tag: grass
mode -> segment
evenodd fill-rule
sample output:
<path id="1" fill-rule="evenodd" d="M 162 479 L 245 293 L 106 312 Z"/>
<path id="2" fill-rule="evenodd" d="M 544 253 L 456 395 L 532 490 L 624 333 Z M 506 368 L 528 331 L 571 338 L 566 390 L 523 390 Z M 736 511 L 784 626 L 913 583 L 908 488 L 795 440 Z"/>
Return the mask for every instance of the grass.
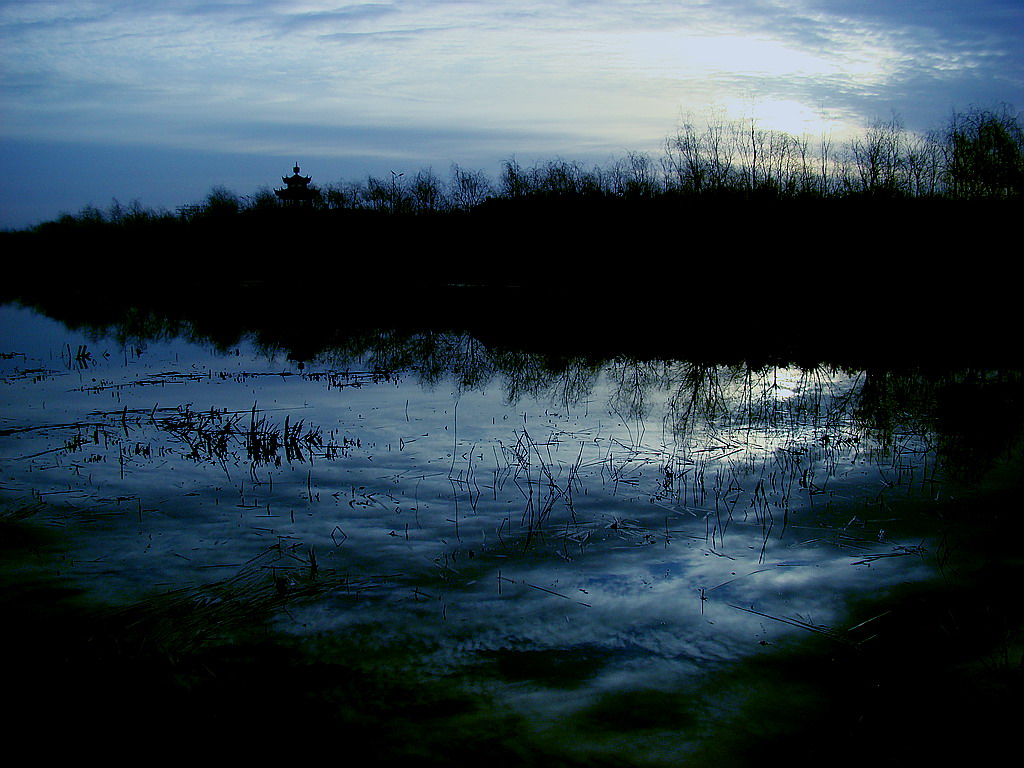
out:
<path id="1" fill-rule="evenodd" d="M 803 632 L 706 679 L 698 708 L 708 729 L 691 756 L 692 764 L 742 767 L 779 761 L 789 765 L 861 766 L 868 762 L 945 765 L 998 763 L 1015 747 L 1024 685 L 1024 610 L 1017 594 L 1022 574 L 1018 550 L 1022 529 L 1019 516 L 982 520 L 977 515 L 978 504 L 1017 509 L 1019 487 L 941 503 L 941 517 L 960 523 L 946 533 L 959 541 L 945 562 L 943 579 L 898 585 L 881 594 L 863 595 L 854 601 L 841 626 L 827 627 L 797 618 L 760 614 L 766 619 L 798 626 Z"/>
<path id="2" fill-rule="evenodd" d="M 229 640 L 237 632 L 260 625 L 288 606 L 333 592 L 356 593 L 373 589 L 374 581 L 356 580 L 319 568 L 313 548 L 300 554 L 301 545 L 284 546 L 278 543 L 246 563 L 229 579 L 165 592 L 104 615 L 101 621 L 114 628 L 108 633 L 119 637 L 121 643 L 129 642 L 128 638 L 136 637 L 139 645 L 154 644 L 163 652 L 175 656 L 195 651 L 217 641 Z"/>
<path id="3" fill-rule="evenodd" d="M 319 427 L 305 425 L 304 419 L 291 424 L 290 415 L 286 415 L 283 425 L 274 423 L 255 403 L 249 412 L 230 412 L 226 410 L 194 411 L 187 406 L 180 406 L 152 422 L 189 447 L 188 456 L 197 461 L 214 461 L 223 464 L 243 447 L 253 470 L 262 465 L 273 464 L 279 465 L 283 457 L 286 462 L 305 462 L 311 451 L 324 450 L 324 455 L 330 457 L 337 455 L 339 447 L 330 443 L 325 448 L 322 431 Z"/>
<path id="4" fill-rule="evenodd" d="M 315 636 L 307 641 L 273 630 L 273 621 L 305 601 L 333 594 L 343 601 L 374 590 L 373 580 L 357 581 L 318 567 L 314 551 L 273 547 L 245 564 L 228 579 L 158 594 L 113 611 L 87 601 L 76 590 L 55 580 L 29 585 L 5 572 L 0 596 L 6 631 L 0 635 L 0 671 L 5 683 L 5 729 L 20 740 L 47 744 L 46 753 L 68 759 L 88 752 L 101 742 L 107 756 L 135 755 L 156 749 L 166 757 L 290 759 L 329 752 L 356 755 L 365 765 L 408 765 L 583 766 L 570 750 L 532 740 L 528 726 L 477 691 L 419 668 L 415 649 L 382 647 L 369 628 L 353 628 L 351 635 Z M 5 551 L 42 542 L 31 530 L 20 528 L 41 510 L 31 506 L 6 508 L 0 526 L 0 543 Z"/>

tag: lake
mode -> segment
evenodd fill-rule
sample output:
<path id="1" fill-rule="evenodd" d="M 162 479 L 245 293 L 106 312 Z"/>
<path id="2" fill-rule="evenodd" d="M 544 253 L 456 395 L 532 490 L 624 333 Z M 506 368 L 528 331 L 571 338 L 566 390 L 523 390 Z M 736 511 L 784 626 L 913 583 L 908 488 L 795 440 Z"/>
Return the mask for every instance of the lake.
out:
<path id="1" fill-rule="evenodd" d="M 946 754 L 947 721 L 1001 732 L 1005 694 L 1020 683 L 1020 608 L 1012 603 L 1020 570 L 1010 547 L 1020 523 L 992 510 L 1020 502 L 1020 371 L 976 369 L 935 372 L 709 363 L 672 359 L 554 359 L 456 333 L 388 331 L 302 359 L 248 336 L 226 345 L 180 325 L 142 335 L 122 329 L 73 329 L 19 304 L 0 308 L 0 457 L 9 658 L 34 659 L 33 680 L 16 689 L 26 702 L 55 699 L 87 710 L 97 685 L 118 717 L 140 720 L 136 706 L 187 731 L 179 720 L 227 726 L 260 719 L 298 739 L 304 729 L 365 745 L 382 762 L 608 765 L 750 764 L 771 755 L 836 763 L 871 753 Z M 990 702 L 992 710 L 957 711 L 962 695 Z"/>

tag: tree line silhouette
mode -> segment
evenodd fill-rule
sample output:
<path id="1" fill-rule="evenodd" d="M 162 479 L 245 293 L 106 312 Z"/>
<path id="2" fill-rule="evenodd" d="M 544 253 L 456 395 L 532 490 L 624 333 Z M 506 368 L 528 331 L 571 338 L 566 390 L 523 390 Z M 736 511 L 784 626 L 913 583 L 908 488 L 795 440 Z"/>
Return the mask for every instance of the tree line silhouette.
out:
<path id="1" fill-rule="evenodd" d="M 473 328 L 493 339 L 525 339 L 549 349 L 663 348 L 668 338 L 676 350 L 767 350 L 784 357 L 844 348 L 878 357 L 1007 356 L 1019 298 L 1006 245 L 1017 236 L 1024 179 L 1023 118 L 1006 107 L 953 112 L 945 125 L 923 135 L 908 132 L 898 117 L 872 123 L 857 137 L 841 144 L 810 141 L 739 120 L 684 121 L 666 141 L 661 158 L 634 151 L 599 168 L 557 158 L 525 166 L 512 157 L 503 162 L 498 179 L 453 164 L 446 179 L 430 169 L 323 185 L 308 206 L 289 205 L 266 187 L 247 197 L 217 186 L 202 201 L 173 212 L 114 201 L 106 211 L 90 206 L 22 232 L 4 233 L 10 265 L 0 298 L 154 308 L 160 313 L 234 317 L 252 325 L 286 325 L 304 338 L 317 326 Z"/>
<path id="2" fill-rule="evenodd" d="M 453 164 L 446 179 L 430 168 L 353 181 L 339 181 L 311 187 L 314 195 L 309 208 L 316 211 L 352 211 L 406 215 L 431 215 L 468 211 L 505 201 L 618 199 L 632 202 L 662 198 L 689 200 L 726 197 L 757 200 L 874 199 L 939 199 L 963 201 L 1019 199 L 1024 191 L 1024 128 L 1021 117 L 1009 105 L 995 109 L 975 108 L 953 112 L 945 125 L 921 134 L 908 131 L 898 116 L 872 122 L 859 136 L 838 144 L 826 137 L 815 140 L 757 126 L 757 122 L 711 118 L 701 125 L 689 118 L 665 141 L 662 157 L 631 151 L 602 167 L 587 167 L 576 161 L 556 159 L 523 166 L 513 157 L 503 161 L 496 181 L 480 170 L 469 170 Z M 219 220 L 241 214 L 253 218 L 290 207 L 265 186 L 247 196 L 218 185 L 202 201 L 171 211 L 149 209 L 136 200 L 125 206 L 116 200 L 105 210 L 89 205 L 39 225 L 37 229 L 74 225 L 150 225 L 161 220 Z"/>

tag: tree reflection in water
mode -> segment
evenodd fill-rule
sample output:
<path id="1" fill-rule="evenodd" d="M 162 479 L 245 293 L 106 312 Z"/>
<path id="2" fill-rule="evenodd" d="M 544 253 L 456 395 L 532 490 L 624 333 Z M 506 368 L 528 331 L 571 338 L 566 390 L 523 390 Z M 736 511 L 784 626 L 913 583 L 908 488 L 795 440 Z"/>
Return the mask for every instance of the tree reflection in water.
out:
<path id="1" fill-rule="evenodd" d="M 189 321 L 133 312 L 123 324 L 93 326 L 68 374 L 90 373 L 78 388 L 42 368 L 34 385 L 10 372 L 9 384 L 49 396 L 47 417 L 13 410 L 2 437 L 16 457 L 6 485 L 69 505 L 61 526 L 73 526 L 77 583 L 117 584 L 129 601 L 111 620 L 176 653 L 194 653 L 257 627 L 283 644 L 312 642 L 318 663 L 329 656 L 381 675 L 414 668 L 479 689 L 528 718 L 533 733 L 584 740 L 595 755 L 629 756 L 623 744 L 656 720 L 661 747 L 677 755 L 709 741 L 699 711 L 742 712 L 726 682 L 756 655 L 808 635 L 863 649 L 882 612 L 853 619 L 848 604 L 904 583 L 922 583 L 943 569 L 945 499 L 986 479 L 1020 443 L 1020 371 L 892 369 L 551 354 L 488 341 L 467 332 L 411 329 L 332 331 L 313 356 L 281 343 L 273 328 L 228 335 L 206 334 Z M 144 378 L 98 353 L 105 340 L 136 351 L 184 338 L 226 351 L 252 344 L 255 352 L 174 366 L 152 368 L 137 354 Z M 664 718 L 641 722 L 624 716 L 641 701 L 662 701 Z M 763 685 L 749 669 L 743 686 Z M 185 387 L 172 405 L 170 383 Z M 235 575 L 210 577 L 229 564 Z"/>

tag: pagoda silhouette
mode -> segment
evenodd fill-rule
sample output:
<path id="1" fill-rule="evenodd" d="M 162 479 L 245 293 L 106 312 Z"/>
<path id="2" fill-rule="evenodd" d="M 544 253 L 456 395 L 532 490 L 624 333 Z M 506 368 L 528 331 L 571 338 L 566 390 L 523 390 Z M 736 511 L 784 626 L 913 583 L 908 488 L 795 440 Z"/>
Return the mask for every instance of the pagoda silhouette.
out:
<path id="1" fill-rule="evenodd" d="M 293 169 L 293 175 L 289 177 L 281 177 L 286 186 L 282 189 L 275 189 L 275 193 L 279 199 L 287 205 L 300 206 L 306 206 L 311 205 L 313 200 L 317 197 L 317 191 L 308 187 L 312 177 L 300 175 L 300 168 L 297 162 Z"/>

